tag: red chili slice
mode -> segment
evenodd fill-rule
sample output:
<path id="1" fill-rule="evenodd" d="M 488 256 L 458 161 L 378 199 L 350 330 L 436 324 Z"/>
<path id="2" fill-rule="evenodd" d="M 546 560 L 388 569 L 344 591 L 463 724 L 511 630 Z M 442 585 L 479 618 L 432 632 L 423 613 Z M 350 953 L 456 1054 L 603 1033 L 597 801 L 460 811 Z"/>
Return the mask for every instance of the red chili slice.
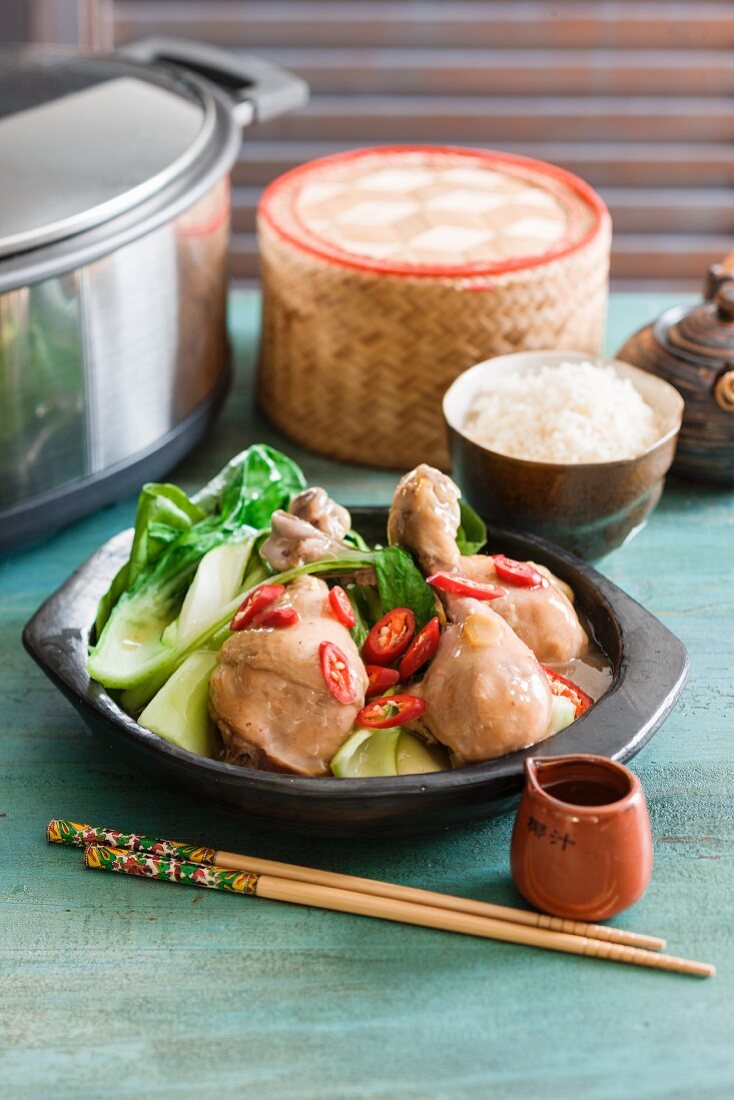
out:
<path id="1" fill-rule="evenodd" d="M 400 677 L 398 671 L 377 665 L 369 664 L 365 666 L 368 676 L 368 685 L 365 695 L 366 699 L 381 695 L 390 688 L 395 686 L 398 682 Z"/>
<path id="2" fill-rule="evenodd" d="M 278 584 L 273 585 L 267 584 L 262 584 L 248 593 L 233 618 L 229 628 L 233 631 L 238 631 L 245 627 L 261 612 L 278 598 L 285 590 L 285 586 Z"/>
<path id="3" fill-rule="evenodd" d="M 492 584 L 483 584 L 457 574 L 445 572 L 439 572 L 427 578 L 427 583 L 438 589 L 452 594 L 470 597 L 480 600 L 489 601 L 506 595 L 504 590 Z"/>
<path id="4" fill-rule="evenodd" d="M 386 614 L 372 627 L 362 648 L 362 654 L 365 662 L 380 665 L 389 665 L 401 657 L 410 644 L 415 631 L 415 616 L 409 608 L 395 608 Z"/>
<path id="5" fill-rule="evenodd" d="M 439 617 L 433 617 L 416 636 L 400 662 L 399 669 L 399 677 L 401 681 L 406 682 L 428 661 L 433 657 L 438 647 L 440 639 Z"/>
<path id="6" fill-rule="evenodd" d="M 281 607 L 277 608 L 267 608 L 255 616 L 251 621 L 251 625 L 273 628 L 284 628 L 292 626 L 300 622 L 300 616 L 297 610 L 292 607 Z"/>
<path id="7" fill-rule="evenodd" d="M 337 620 L 350 629 L 354 627 L 356 623 L 356 618 L 351 603 L 347 594 L 343 588 L 337 585 L 332 588 L 329 592 L 329 602 L 332 611 Z"/>
<path id="8" fill-rule="evenodd" d="M 549 684 L 552 694 L 563 697 L 572 702 L 575 708 L 575 717 L 578 718 L 589 710 L 593 704 L 594 700 L 576 684 L 546 665 L 541 665 Z"/>
<path id="9" fill-rule="evenodd" d="M 323 641 L 319 647 L 319 657 L 322 674 L 327 687 L 333 696 L 340 702 L 346 704 L 353 703 L 357 697 L 357 689 L 347 657 L 333 642 Z"/>
<path id="10" fill-rule="evenodd" d="M 396 694 L 375 699 L 361 710 L 357 716 L 357 723 L 369 728 L 381 729 L 390 728 L 412 720 L 425 713 L 427 706 L 423 699 L 407 694 Z"/>
<path id="11" fill-rule="evenodd" d="M 508 584 L 519 587 L 532 588 L 539 587 L 548 583 L 547 579 L 537 570 L 527 563 L 512 559 L 502 554 L 493 555 L 493 561 L 498 578 Z"/>

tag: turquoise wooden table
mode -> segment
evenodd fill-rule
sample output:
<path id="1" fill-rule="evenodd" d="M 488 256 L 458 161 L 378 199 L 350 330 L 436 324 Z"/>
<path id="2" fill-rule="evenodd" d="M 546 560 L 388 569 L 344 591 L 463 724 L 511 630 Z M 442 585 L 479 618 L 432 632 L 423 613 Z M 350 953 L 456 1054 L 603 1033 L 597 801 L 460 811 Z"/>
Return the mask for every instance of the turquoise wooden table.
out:
<path id="1" fill-rule="evenodd" d="M 650 523 L 635 541 L 605 560 L 604 571 L 679 634 L 691 653 L 691 681 L 670 720 L 633 763 L 647 791 L 655 837 L 655 868 L 648 894 L 618 923 L 667 936 L 671 950 L 718 964 L 719 975 L 705 982 L 344 915 L 85 872 L 75 851 L 46 845 L 43 828 L 52 815 L 123 827 L 517 905 L 507 866 L 511 815 L 435 837 L 370 842 L 313 841 L 252 831 L 124 767 L 97 746 L 75 713 L 32 664 L 19 645 L 22 625 L 41 600 L 100 543 L 133 520 L 132 498 L 99 513 L 4 563 L 0 575 L 0 1095 L 5 1100 L 195 1097 L 226 1094 L 261 1098 L 415 1100 L 468 1096 L 546 1100 L 730 1098 L 734 1095 L 734 939 L 732 681 L 734 493 L 672 481 Z M 239 376 L 218 432 L 172 476 L 190 488 L 200 484 L 240 447 L 260 439 L 286 446 L 251 410 L 249 377 L 257 329 L 257 299 L 238 294 L 231 309 Z M 310 477 L 348 503 L 385 503 L 396 477 L 332 464 L 290 446 Z M 609 350 L 667 303 L 657 296 L 614 297 L 609 324 Z"/>

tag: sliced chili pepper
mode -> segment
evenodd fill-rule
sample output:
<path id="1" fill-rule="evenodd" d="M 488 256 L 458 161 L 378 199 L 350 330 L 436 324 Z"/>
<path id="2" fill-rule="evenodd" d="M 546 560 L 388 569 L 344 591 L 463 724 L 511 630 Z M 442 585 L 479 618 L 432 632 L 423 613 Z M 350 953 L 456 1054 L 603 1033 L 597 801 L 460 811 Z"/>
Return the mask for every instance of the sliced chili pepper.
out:
<path id="1" fill-rule="evenodd" d="M 410 644 L 415 631 L 415 616 L 409 608 L 395 608 L 383 616 L 371 629 L 363 645 L 362 652 L 365 662 L 381 665 L 389 665 L 401 657 Z"/>
<path id="2" fill-rule="evenodd" d="M 480 600 L 489 601 L 506 595 L 504 590 L 492 584 L 485 584 L 471 580 L 458 574 L 443 572 L 439 572 L 427 578 L 427 583 L 438 589 L 452 594 L 470 597 Z"/>
<path id="3" fill-rule="evenodd" d="M 356 623 L 356 617 L 348 595 L 342 587 L 337 585 L 330 589 L 329 594 L 329 603 L 332 611 L 337 620 L 350 629 L 354 627 Z"/>
<path id="4" fill-rule="evenodd" d="M 364 707 L 357 716 L 357 723 L 369 728 L 382 729 L 393 727 L 414 719 L 425 713 L 427 707 L 424 700 L 408 694 L 396 694 L 375 699 Z"/>
<path id="5" fill-rule="evenodd" d="M 439 618 L 433 617 L 416 636 L 400 662 L 399 669 L 399 677 L 401 681 L 405 682 L 409 679 L 428 661 L 434 656 L 440 641 Z"/>
<path id="6" fill-rule="evenodd" d="M 365 693 L 366 698 L 370 698 L 381 695 L 390 688 L 395 686 L 398 682 L 400 677 L 398 671 L 393 669 L 387 668 L 378 665 L 368 664 L 365 666 L 368 676 L 368 687 Z"/>
<path id="7" fill-rule="evenodd" d="M 277 608 L 267 608 L 255 616 L 251 621 L 251 625 L 275 628 L 283 628 L 292 626 L 300 622 L 300 616 L 297 610 L 292 607 L 281 607 Z"/>
<path id="8" fill-rule="evenodd" d="M 547 579 L 537 570 L 527 563 L 512 559 L 502 554 L 493 555 L 494 568 L 499 579 L 511 585 L 519 587 L 532 588 L 540 587 L 548 584 Z"/>
<path id="9" fill-rule="evenodd" d="M 347 657 L 333 642 L 323 641 L 319 647 L 319 657 L 322 674 L 327 687 L 333 696 L 340 702 L 346 704 L 353 703 L 357 697 L 357 689 Z"/>
<path id="10" fill-rule="evenodd" d="M 231 621 L 230 628 L 234 632 L 243 629 L 261 612 L 278 598 L 285 590 L 285 586 L 278 584 L 262 584 L 248 593 Z"/>
<path id="11" fill-rule="evenodd" d="M 545 665 L 540 665 L 548 680 L 549 686 L 552 694 L 563 697 L 571 701 L 575 708 L 575 717 L 578 718 L 589 710 L 593 704 L 594 700 L 576 684 L 551 668 Z"/>

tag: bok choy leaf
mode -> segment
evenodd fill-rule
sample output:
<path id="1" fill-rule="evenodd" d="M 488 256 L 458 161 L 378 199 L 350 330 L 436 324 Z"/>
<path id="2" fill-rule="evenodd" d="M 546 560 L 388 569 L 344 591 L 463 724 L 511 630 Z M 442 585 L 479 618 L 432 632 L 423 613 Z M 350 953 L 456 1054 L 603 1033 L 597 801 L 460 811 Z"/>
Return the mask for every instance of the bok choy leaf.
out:
<path id="1" fill-rule="evenodd" d="M 129 558 L 116 575 L 108 591 L 100 601 L 95 624 L 98 637 L 101 632 L 113 608 L 122 594 L 129 589 L 138 577 L 179 535 L 205 516 L 205 512 L 191 501 L 181 489 L 174 485 L 148 483 L 143 486 L 138 499 L 133 542 Z"/>
<path id="2" fill-rule="evenodd" d="M 292 496 L 306 485 L 301 469 L 287 457 L 264 445 L 254 445 L 236 457 L 192 500 L 175 486 L 146 486 L 141 497 L 130 559 L 118 573 L 99 607 L 97 643 L 91 648 L 88 664 L 89 675 L 108 688 L 130 689 L 159 676 L 163 667 L 170 667 L 171 658 L 190 646 L 176 643 L 174 623 L 180 612 L 187 591 L 201 561 L 208 553 L 225 544 L 246 542 L 249 546 L 242 560 L 249 564 L 254 538 L 268 525 L 273 511 L 287 506 Z M 206 622 L 198 622 L 188 634 L 205 633 L 222 606 L 212 607 Z M 244 566 L 236 582 L 236 590 L 244 586 Z M 221 585 L 231 597 L 231 579 Z M 264 572 L 259 560 L 256 564 L 257 576 Z"/>
<path id="3" fill-rule="evenodd" d="M 461 523 L 456 537 L 457 545 L 462 556 L 467 556 L 478 553 L 487 542 L 487 533 L 486 526 L 481 518 L 469 504 L 462 500 L 460 502 Z"/>
<path id="4" fill-rule="evenodd" d="M 435 595 L 408 552 L 397 546 L 390 546 L 373 552 L 373 565 L 375 570 L 383 614 L 397 607 L 409 607 L 415 615 L 417 629 L 421 629 L 435 613 L 436 601 Z"/>

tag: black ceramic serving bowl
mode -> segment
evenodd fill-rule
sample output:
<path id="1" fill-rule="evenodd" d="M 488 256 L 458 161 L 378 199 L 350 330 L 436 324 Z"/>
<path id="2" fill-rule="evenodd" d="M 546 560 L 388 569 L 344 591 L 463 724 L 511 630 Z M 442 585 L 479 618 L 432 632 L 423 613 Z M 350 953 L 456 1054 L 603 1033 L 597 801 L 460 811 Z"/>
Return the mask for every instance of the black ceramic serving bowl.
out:
<path id="1" fill-rule="evenodd" d="M 436 774 L 364 779 L 309 778 L 251 770 L 200 757 L 174 746 L 136 724 L 98 683 L 91 682 L 86 670 L 87 647 L 98 601 L 129 552 L 132 531 L 124 532 L 106 543 L 44 603 L 24 629 L 23 641 L 29 653 L 78 711 L 91 730 L 105 742 L 113 759 L 124 756 L 147 776 L 154 775 L 216 807 L 228 808 L 257 826 L 335 836 L 427 832 L 493 815 L 509 807 L 522 789 L 524 757 L 583 752 L 597 753 L 625 762 L 634 756 L 665 720 L 684 686 L 689 664 L 683 644 L 652 615 L 586 563 L 540 539 L 490 527 L 490 549 L 544 564 L 575 589 L 579 608 L 613 667 L 613 686 L 581 720 L 541 744 L 485 763 Z M 354 524 L 370 542 L 385 541 L 386 508 L 352 508 Z"/>

